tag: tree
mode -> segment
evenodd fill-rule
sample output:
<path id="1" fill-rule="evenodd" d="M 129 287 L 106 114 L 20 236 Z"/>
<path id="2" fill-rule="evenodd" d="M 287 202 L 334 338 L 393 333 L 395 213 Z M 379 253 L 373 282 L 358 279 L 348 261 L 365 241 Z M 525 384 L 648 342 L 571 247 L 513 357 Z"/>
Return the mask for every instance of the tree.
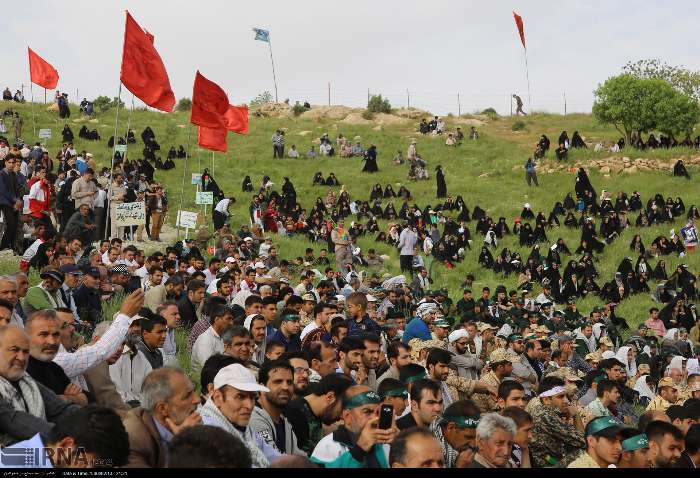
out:
<path id="1" fill-rule="evenodd" d="M 660 59 L 645 59 L 634 62 L 628 62 L 623 68 L 623 73 L 628 74 L 641 79 L 656 79 L 663 80 L 669 83 L 672 87 L 688 96 L 700 101 L 700 72 L 689 70 L 682 67 L 671 66 L 666 63 L 662 63 Z"/>
<path id="2" fill-rule="evenodd" d="M 391 114 L 391 105 L 388 99 L 382 97 L 381 93 L 380 95 L 372 95 L 368 102 L 367 110 L 372 113 L 384 113 Z"/>
<path id="3" fill-rule="evenodd" d="M 116 97 L 110 100 L 110 98 L 106 96 L 98 96 L 93 102 L 94 108 L 99 110 L 100 112 L 104 112 L 112 108 L 117 106 L 118 102 L 120 105 L 120 107 L 124 107 L 125 103 Z"/>
<path id="4" fill-rule="evenodd" d="M 593 107 L 593 114 L 600 123 L 613 125 L 626 139 L 630 145 L 633 131 L 639 134 L 658 130 L 667 135 L 689 134 L 700 118 L 700 108 L 694 99 L 676 90 L 667 81 L 656 79 L 641 79 L 629 74 L 623 74 L 609 79 L 595 91 L 595 101 Z"/>
<path id="5" fill-rule="evenodd" d="M 190 111 L 192 106 L 192 102 L 191 99 L 187 98 L 181 98 L 178 102 L 176 107 L 176 111 L 184 112 L 186 111 Z"/>
<path id="6" fill-rule="evenodd" d="M 272 102 L 273 98 L 270 92 L 267 90 L 257 96 L 250 102 L 249 107 L 253 109 L 257 108 L 265 104 Z"/>

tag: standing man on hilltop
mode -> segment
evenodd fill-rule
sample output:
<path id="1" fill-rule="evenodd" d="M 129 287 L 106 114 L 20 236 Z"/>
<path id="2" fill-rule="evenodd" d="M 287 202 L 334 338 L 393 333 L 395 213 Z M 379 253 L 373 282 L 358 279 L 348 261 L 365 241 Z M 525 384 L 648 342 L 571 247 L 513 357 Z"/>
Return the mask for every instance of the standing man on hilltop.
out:
<path id="1" fill-rule="evenodd" d="M 514 94 L 511 96 L 515 99 L 516 103 L 516 116 L 520 114 L 525 115 L 527 114 L 522 109 L 523 107 L 523 103 L 521 99 L 518 95 Z"/>

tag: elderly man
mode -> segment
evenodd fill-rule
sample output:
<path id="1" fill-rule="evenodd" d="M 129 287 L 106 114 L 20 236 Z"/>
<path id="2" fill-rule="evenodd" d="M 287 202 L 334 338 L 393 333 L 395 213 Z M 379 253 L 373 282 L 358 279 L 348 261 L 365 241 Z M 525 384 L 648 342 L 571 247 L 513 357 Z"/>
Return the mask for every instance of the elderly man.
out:
<path id="1" fill-rule="evenodd" d="M 199 396 L 189 378 L 179 369 L 164 367 L 151 372 L 145 379 L 141 391 L 142 402 L 140 407 L 131 410 L 123 422 L 128 434 L 130 446 L 128 467 L 152 468 L 165 466 L 167 455 L 167 446 L 174 436 L 187 428 L 200 424 L 202 420 L 196 410 L 199 403 Z"/>
<path id="2" fill-rule="evenodd" d="M 328 468 L 388 468 L 389 447 L 398 432 L 394 422 L 386 429 L 378 428 L 380 404 L 382 400 L 375 392 L 365 386 L 358 385 L 348 388 L 343 397 L 342 408 L 342 415 L 343 425 L 333 433 L 326 436 L 318 443 L 311 456 L 311 460 Z"/>
<path id="3" fill-rule="evenodd" d="M 389 461 L 391 468 L 443 468 L 445 464 L 442 454 L 439 442 L 425 429 L 412 428 L 401 432 L 396 437 L 391 446 L 389 457 Z"/>
<path id="4" fill-rule="evenodd" d="M 201 408 L 202 424 L 219 427 L 238 438 L 245 444 L 251 454 L 253 468 L 266 468 L 270 465 L 270 461 L 279 457 L 280 453 L 264 441 L 249 425 L 258 392 L 270 392 L 269 388 L 257 383 L 252 373 L 241 364 L 235 363 L 222 368 L 216 375 L 213 382 L 214 390 L 210 397 Z"/>
<path id="5" fill-rule="evenodd" d="M 24 321 L 17 309 L 18 299 L 18 285 L 14 276 L 0 276 L 0 299 L 6 301 L 11 304 L 13 308 L 10 323 L 24 328 Z"/>
<path id="6" fill-rule="evenodd" d="M 65 278 L 64 274 L 57 270 L 48 270 L 40 274 L 40 278 L 42 279 L 42 283 L 29 289 L 23 305 L 25 313 L 29 316 L 36 311 L 46 309 L 53 309 L 66 306 L 61 297 L 59 290 L 63 283 Z"/>
<path id="7" fill-rule="evenodd" d="M 496 413 L 488 413 L 480 418 L 476 431 L 476 437 L 477 451 L 470 467 L 473 468 L 510 468 L 509 460 L 511 455 L 513 444 L 517 431 L 517 427 L 514 421 L 508 417 L 504 417 Z"/>
<path id="8" fill-rule="evenodd" d="M 30 340 L 23 328 L 12 325 L 0 328 L 0 428 L 2 432 L 0 443 L 5 446 L 20 440 L 25 440 L 40 432 L 44 433 L 50 430 L 56 420 L 77 408 L 61 399 L 49 389 L 33 379 L 26 371 L 30 355 Z"/>
<path id="9" fill-rule="evenodd" d="M 409 322 L 403 335 L 402 340 L 404 343 L 408 344 L 411 339 L 418 338 L 424 341 L 433 339 L 432 338 L 429 327 L 437 315 L 437 304 L 430 302 L 425 302 L 418 306 L 416 313 L 416 317 Z"/>

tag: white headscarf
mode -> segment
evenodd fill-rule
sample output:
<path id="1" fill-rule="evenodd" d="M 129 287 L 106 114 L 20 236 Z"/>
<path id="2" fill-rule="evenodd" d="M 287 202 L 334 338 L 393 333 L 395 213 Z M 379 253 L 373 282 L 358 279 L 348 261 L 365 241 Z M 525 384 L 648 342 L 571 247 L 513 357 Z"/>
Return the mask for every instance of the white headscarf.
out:
<path id="1" fill-rule="evenodd" d="M 664 340 L 670 340 L 675 341 L 679 339 L 677 337 L 678 333 L 678 329 L 676 328 L 671 328 L 673 329 L 668 329 L 665 335 L 664 336 Z"/>
<path id="2" fill-rule="evenodd" d="M 624 346 L 620 348 L 614 357 L 625 365 L 626 371 L 629 379 L 635 376 L 637 371 L 636 363 L 635 359 L 628 363 L 628 353 L 631 348 L 630 346 Z"/>
<path id="3" fill-rule="evenodd" d="M 616 357 L 615 356 L 615 354 L 613 351 L 609 350 L 606 351 L 602 353 L 602 359 L 605 360 Z"/>
<path id="4" fill-rule="evenodd" d="M 686 360 L 683 356 L 678 356 L 678 355 L 673 357 L 668 367 L 668 370 L 677 369 L 682 371 L 683 367 L 683 361 Z"/>
<path id="5" fill-rule="evenodd" d="M 638 392 L 640 397 L 646 397 L 650 400 L 653 400 L 656 394 L 651 390 L 646 381 L 648 375 L 641 375 L 635 383 L 634 390 Z"/>
<path id="6" fill-rule="evenodd" d="M 600 322 L 597 322 L 592 326 L 593 330 L 593 335 L 598 341 L 601 339 L 602 335 L 602 330 L 604 326 L 604 324 Z"/>

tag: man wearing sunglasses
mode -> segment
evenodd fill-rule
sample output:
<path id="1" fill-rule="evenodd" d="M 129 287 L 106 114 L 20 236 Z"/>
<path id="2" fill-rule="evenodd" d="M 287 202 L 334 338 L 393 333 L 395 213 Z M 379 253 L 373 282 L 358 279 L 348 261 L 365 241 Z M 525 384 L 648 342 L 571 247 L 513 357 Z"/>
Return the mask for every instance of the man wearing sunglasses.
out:
<path id="1" fill-rule="evenodd" d="M 19 217 L 19 213 L 22 209 L 23 203 L 19 190 L 16 174 L 14 171 L 16 161 L 14 157 L 7 157 L 4 163 L 4 167 L 0 173 L 0 210 L 4 217 L 4 231 L 0 245 L 0 250 L 12 249 L 14 244 L 17 231 Z"/>

